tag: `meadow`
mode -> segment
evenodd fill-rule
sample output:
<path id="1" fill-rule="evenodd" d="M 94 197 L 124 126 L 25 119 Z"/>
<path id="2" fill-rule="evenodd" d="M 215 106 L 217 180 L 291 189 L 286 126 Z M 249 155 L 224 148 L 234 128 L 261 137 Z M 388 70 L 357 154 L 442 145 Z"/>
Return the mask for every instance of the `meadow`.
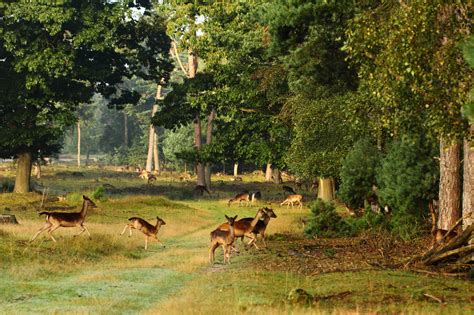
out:
<path id="1" fill-rule="evenodd" d="M 48 313 L 151 314 L 207 314 L 214 313 L 237 314 L 311 314 L 320 313 L 343 314 L 387 313 L 430 314 L 472 314 L 474 297 L 472 281 L 419 273 L 398 268 L 387 268 L 376 262 L 377 251 L 371 252 L 361 238 L 328 240 L 304 238 L 301 219 L 309 215 L 308 201 L 302 209 L 279 206 L 285 195 L 280 186 L 266 183 L 261 175 L 243 175 L 243 182 L 232 182 L 229 176 L 214 177 L 211 197 L 193 194 L 194 183 L 179 181 L 176 174 L 162 174 L 154 184 L 149 185 L 134 173 L 94 167 L 80 169 L 64 166 L 44 167 L 42 179 L 34 180 L 37 190 L 48 192 L 48 198 L 41 208 L 42 195 L 37 193 L 24 194 L 0 193 L 0 212 L 15 215 L 20 225 L 0 224 L 0 314 Z M 221 248 L 216 251 L 217 263 L 211 266 L 208 262 L 209 232 L 225 220 L 223 214 L 254 217 L 259 205 L 273 208 L 278 217 L 271 220 L 267 230 L 267 247 L 247 249 L 237 240 L 238 254 L 232 254 L 231 265 L 224 265 Z M 78 228 L 61 228 L 54 232 L 57 243 L 52 242 L 44 232 L 31 244 L 28 239 L 44 225 L 44 218 L 37 215 L 43 210 L 76 211 L 80 208 L 83 194 L 93 198 L 98 207 L 89 211 L 85 224 L 92 235 L 90 239 L 85 233 L 75 238 Z M 131 216 L 139 216 L 154 224 L 157 215 L 167 221 L 158 234 L 166 248 L 152 241 L 144 251 L 144 235 L 135 230 L 132 237 L 120 233 Z M 264 199 L 252 207 L 227 206 L 227 200 L 244 189 L 261 191 Z M 313 295 L 310 302 L 290 298 L 295 289 L 302 289 Z M 13 181 L 13 169 L 5 168 L 0 172 L 0 184 Z M 422 250 L 426 243 L 419 239 L 414 251 Z M 311 192 L 306 192 L 306 201 L 314 199 Z M 65 200 L 59 201 L 57 195 L 65 196 Z"/>

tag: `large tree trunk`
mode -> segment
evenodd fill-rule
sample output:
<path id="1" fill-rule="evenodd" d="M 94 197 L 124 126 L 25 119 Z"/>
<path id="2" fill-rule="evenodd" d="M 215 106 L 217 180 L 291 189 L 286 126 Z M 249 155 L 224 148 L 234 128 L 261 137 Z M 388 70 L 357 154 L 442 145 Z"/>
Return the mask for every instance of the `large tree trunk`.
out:
<path id="1" fill-rule="evenodd" d="M 155 130 L 153 124 L 150 124 L 149 131 L 148 151 L 147 156 L 147 160 L 145 169 L 148 173 L 152 171 L 153 157 L 153 150 L 155 139 Z M 152 118 L 156 112 L 158 108 L 158 106 L 157 105 L 153 105 L 151 115 Z"/>
<path id="2" fill-rule="evenodd" d="M 210 113 L 208 117 L 207 123 L 206 138 L 206 144 L 209 145 L 212 143 L 212 125 L 216 114 L 214 108 L 213 108 Z M 210 163 L 206 163 L 205 170 L 205 180 L 206 186 L 209 190 L 211 186 L 211 182 L 212 164 Z"/>
<path id="3" fill-rule="evenodd" d="M 18 153 L 17 164 L 17 170 L 16 174 L 14 192 L 17 193 L 26 193 L 30 191 L 30 179 L 32 163 L 32 152 L 24 152 L 19 154 Z"/>
<path id="4" fill-rule="evenodd" d="M 161 171 L 160 166 L 159 156 L 158 145 L 159 138 L 158 135 L 158 130 L 153 127 L 155 126 L 152 125 L 154 133 L 153 136 L 154 136 L 153 143 L 154 168 L 154 169 L 159 175 Z M 157 90 L 155 98 L 155 106 L 154 104 L 153 110 L 152 117 L 154 116 L 158 109 L 157 101 L 162 99 L 161 90 L 162 92 L 162 88 L 161 81 L 157 86 Z"/>
<path id="5" fill-rule="evenodd" d="M 124 111 L 123 110 L 124 122 L 124 144 L 125 148 L 127 148 L 129 144 L 128 131 L 128 117 L 126 112 Z"/>
<path id="6" fill-rule="evenodd" d="M 272 165 L 269 161 L 266 166 L 265 179 L 266 182 L 271 182 L 272 180 Z"/>
<path id="7" fill-rule="evenodd" d="M 327 178 L 319 178 L 318 193 L 318 198 L 322 199 L 324 201 L 328 202 L 334 200 L 334 182 L 333 178 L 329 177 Z"/>
<path id="8" fill-rule="evenodd" d="M 80 122 L 78 119 L 77 126 L 77 166 L 81 166 L 81 131 Z"/>
<path id="9" fill-rule="evenodd" d="M 282 183 L 282 179 L 280 170 L 278 168 L 274 168 L 273 170 L 272 168 L 272 172 L 273 182 L 276 184 L 280 184 Z"/>
<path id="10" fill-rule="evenodd" d="M 440 173 L 439 196 L 439 213 L 437 226 L 439 230 L 448 231 L 456 222 L 460 217 L 461 183 L 460 185 L 460 157 L 461 145 L 458 143 L 454 143 L 441 139 L 440 144 Z"/>
<path id="11" fill-rule="evenodd" d="M 193 79 L 196 75 L 198 66 L 198 60 L 197 56 L 190 47 L 188 50 L 188 77 Z M 197 112 L 194 122 L 194 144 L 198 151 L 201 147 L 201 125 L 200 116 Z M 205 179 L 204 165 L 200 162 L 196 162 L 197 185 L 206 186 Z"/>
<path id="12" fill-rule="evenodd" d="M 463 229 L 466 229 L 469 225 L 473 224 L 474 220 L 472 212 L 474 211 L 474 149 L 472 141 L 472 137 L 474 136 L 474 124 L 471 124 L 470 129 L 470 137 L 464 140 L 464 156 L 463 185 L 463 197 L 462 216 L 464 217 L 463 224 Z M 471 215 L 469 218 L 469 213 Z"/>
<path id="13" fill-rule="evenodd" d="M 237 162 L 234 163 L 233 172 L 233 176 L 238 176 L 238 171 L 239 163 Z"/>

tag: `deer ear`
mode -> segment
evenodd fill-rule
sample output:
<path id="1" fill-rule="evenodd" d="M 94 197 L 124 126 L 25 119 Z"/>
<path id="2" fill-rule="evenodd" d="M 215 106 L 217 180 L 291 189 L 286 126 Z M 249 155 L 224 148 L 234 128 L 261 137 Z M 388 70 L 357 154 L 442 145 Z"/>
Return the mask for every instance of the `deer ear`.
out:
<path id="1" fill-rule="evenodd" d="M 226 219 L 230 219 L 226 214 L 225 217 Z"/>
<path id="2" fill-rule="evenodd" d="M 83 194 L 83 199 L 85 200 L 89 199 L 84 195 Z"/>
<path id="3" fill-rule="evenodd" d="M 237 215 L 232 219 L 236 220 L 236 219 L 238 215 Z"/>

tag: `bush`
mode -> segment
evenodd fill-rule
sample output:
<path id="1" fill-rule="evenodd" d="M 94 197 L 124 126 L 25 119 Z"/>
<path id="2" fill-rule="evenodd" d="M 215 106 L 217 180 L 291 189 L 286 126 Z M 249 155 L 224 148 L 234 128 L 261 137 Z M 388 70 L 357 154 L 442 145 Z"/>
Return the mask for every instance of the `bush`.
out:
<path id="1" fill-rule="evenodd" d="M 351 228 L 349 224 L 336 212 L 334 204 L 331 202 L 325 202 L 319 198 L 311 205 L 311 209 L 312 215 L 309 221 L 308 225 L 305 229 L 305 234 L 313 236 L 314 235 L 322 237 L 327 237 L 350 236 L 351 232 Z"/>
<path id="2" fill-rule="evenodd" d="M 406 137 L 392 143 L 386 156 L 382 161 L 381 166 L 377 173 L 377 177 L 379 197 L 381 204 L 390 206 L 392 210 L 392 214 L 391 227 L 393 232 L 402 238 L 407 239 L 419 233 L 423 218 L 428 212 L 428 202 L 433 199 L 438 195 L 438 189 L 439 167 L 438 163 L 432 158 L 438 154 L 437 147 L 425 139 L 421 136 L 414 137 Z"/>
<path id="3" fill-rule="evenodd" d="M 104 201 L 106 199 L 106 195 L 104 187 L 100 186 L 91 194 L 92 199 L 97 200 Z"/>
<path id="4" fill-rule="evenodd" d="M 380 161 L 380 154 L 378 150 L 369 140 L 364 139 L 357 142 L 352 149 L 347 155 L 342 164 L 341 173 L 340 171 L 341 185 L 337 195 L 349 208 L 356 209 L 364 207 L 364 201 L 373 194 L 372 188 L 376 183 L 376 170 Z"/>

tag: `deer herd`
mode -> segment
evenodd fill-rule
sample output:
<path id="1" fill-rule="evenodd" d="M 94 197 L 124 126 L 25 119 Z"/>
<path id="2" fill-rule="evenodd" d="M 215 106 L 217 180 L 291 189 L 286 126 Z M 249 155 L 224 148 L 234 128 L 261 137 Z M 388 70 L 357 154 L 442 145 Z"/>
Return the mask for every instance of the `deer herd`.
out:
<path id="1" fill-rule="evenodd" d="M 264 207 L 258 210 L 255 217 L 245 218 L 237 220 L 237 216 L 231 217 L 225 215 L 226 221 L 210 233 L 209 263 L 214 264 L 214 252 L 218 247 L 222 246 L 224 253 L 224 263 L 230 263 L 231 251 L 238 252 L 234 244 L 235 238 L 240 238 L 243 243 L 244 237 L 249 239 L 247 246 L 253 246 L 258 249 L 256 242 L 259 234 L 265 247 L 267 246 L 265 239 L 265 232 L 271 218 L 278 218 L 272 208 Z M 97 207 L 95 203 L 87 196 L 83 196 L 83 202 L 81 212 L 41 212 L 40 215 L 45 215 L 46 219 L 45 225 L 37 231 L 31 239 L 30 242 L 34 241 L 41 233 L 46 231 L 51 239 L 56 242 L 52 234 L 56 230 L 61 227 L 79 227 L 81 231 L 73 236 L 77 236 L 86 231 L 90 238 L 91 234 L 84 224 L 88 209 Z M 164 220 L 156 216 L 157 223 L 153 225 L 141 218 L 137 217 L 131 217 L 119 235 L 123 235 L 129 228 L 129 237 L 131 237 L 133 228 L 145 234 L 145 251 L 148 247 L 148 242 L 149 238 L 154 239 L 164 247 L 166 246 L 158 239 L 157 235 L 161 227 L 166 224 Z M 257 200 L 261 199 L 261 195 L 260 191 L 253 192 L 243 191 L 228 201 L 228 207 L 233 203 L 239 203 L 239 207 L 244 201 L 246 206 L 252 206 Z M 296 203 L 301 209 L 303 196 L 296 194 L 289 195 L 280 205 L 287 205 L 293 207 Z"/>

